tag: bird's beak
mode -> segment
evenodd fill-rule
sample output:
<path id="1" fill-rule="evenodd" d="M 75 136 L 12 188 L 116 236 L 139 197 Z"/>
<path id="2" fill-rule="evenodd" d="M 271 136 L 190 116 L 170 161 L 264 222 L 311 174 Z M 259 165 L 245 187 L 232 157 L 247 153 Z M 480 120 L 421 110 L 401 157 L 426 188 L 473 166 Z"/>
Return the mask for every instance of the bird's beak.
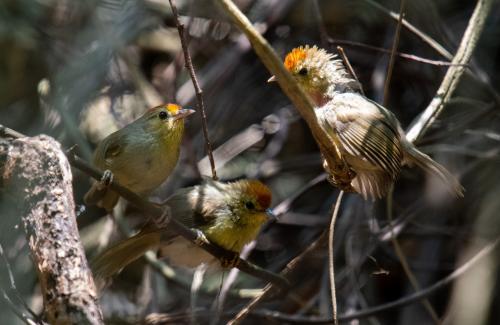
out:
<path id="1" fill-rule="evenodd" d="M 276 82 L 277 80 L 276 75 L 275 77 L 274 75 L 270 77 L 267 81 L 267 83 L 269 83 Z"/>
<path id="2" fill-rule="evenodd" d="M 191 115 L 196 112 L 195 110 L 191 109 L 180 109 L 174 117 L 174 121 L 188 117 L 190 115 Z"/>
<path id="3" fill-rule="evenodd" d="M 266 214 L 269 218 L 269 219 L 273 220 L 277 218 L 272 209 L 270 208 L 269 208 L 265 210 Z"/>

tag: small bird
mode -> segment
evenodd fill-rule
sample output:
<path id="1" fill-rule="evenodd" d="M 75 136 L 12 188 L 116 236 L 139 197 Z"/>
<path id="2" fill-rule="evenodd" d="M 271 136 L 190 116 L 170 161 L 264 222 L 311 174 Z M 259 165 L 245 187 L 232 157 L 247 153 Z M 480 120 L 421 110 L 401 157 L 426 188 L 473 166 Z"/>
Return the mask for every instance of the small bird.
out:
<path id="1" fill-rule="evenodd" d="M 262 225 L 273 216 L 270 206 L 272 197 L 270 189 L 258 180 L 241 180 L 225 183 L 207 179 L 200 185 L 181 189 L 175 192 L 165 203 L 170 209 L 170 215 L 186 226 L 197 230 L 201 237 L 225 249 L 239 254 L 243 247 L 257 236 Z M 209 263 L 215 261 L 214 257 L 199 247 L 161 225 L 156 222 L 150 221 L 135 235 L 118 243 L 102 252 L 91 264 L 96 278 L 107 279 L 144 254 L 147 250 L 160 248 L 160 255 L 167 257 L 174 265 L 193 268 L 204 262 Z"/>
<path id="2" fill-rule="evenodd" d="M 442 166 L 420 151 L 409 141 L 394 114 L 382 106 L 365 97 L 361 92 L 361 85 L 348 73 L 339 57 L 315 46 L 301 46 L 294 49 L 285 56 L 284 65 L 309 96 L 314 104 L 314 109 L 319 125 L 329 135 L 343 162 L 349 167 L 353 174 L 350 186 L 366 199 L 381 198 L 386 195 L 390 187 L 397 178 L 403 165 L 416 165 L 428 173 L 438 177 L 446 184 L 450 192 L 456 196 L 462 197 L 464 191 L 458 180 Z M 328 164 L 324 163 L 325 169 L 331 174 Z M 273 75 L 268 82 L 277 80 Z"/>
<path id="3" fill-rule="evenodd" d="M 165 181 L 171 173 L 176 165 L 179 157 L 180 146 L 184 130 L 184 118 L 196 112 L 191 109 L 183 109 L 175 104 L 166 104 L 149 109 L 138 119 L 108 136 L 99 143 L 94 153 L 93 162 L 96 167 L 103 171 L 110 171 L 114 180 L 136 193 L 143 196 L 147 195 Z M 86 204 L 96 204 L 108 211 L 112 210 L 119 198 L 118 194 L 105 186 L 102 181 L 95 181 L 83 199 Z"/>

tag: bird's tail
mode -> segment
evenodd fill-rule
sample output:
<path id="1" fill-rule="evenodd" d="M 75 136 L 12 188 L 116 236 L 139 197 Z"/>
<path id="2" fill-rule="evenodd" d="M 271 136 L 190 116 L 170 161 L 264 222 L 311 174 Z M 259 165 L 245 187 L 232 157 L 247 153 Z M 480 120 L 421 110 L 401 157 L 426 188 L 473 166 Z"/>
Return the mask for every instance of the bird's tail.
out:
<path id="1" fill-rule="evenodd" d="M 410 162 L 415 164 L 429 174 L 434 175 L 440 178 L 446 185 L 451 194 L 455 195 L 457 197 L 463 197 L 464 189 L 456 177 L 451 174 L 447 169 L 440 164 L 435 161 L 427 155 L 420 151 L 412 144 L 408 143 L 405 147 L 407 154 L 407 158 Z"/>
<path id="2" fill-rule="evenodd" d="M 139 258 L 149 250 L 159 247 L 161 235 L 160 231 L 151 230 L 141 230 L 137 235 L 121 241 L 107 249 L 95 258 L 91 263 L 91 265 L 95 278 L 99 280 L 106 280 L 115 274 L 119 272 L 126 266 Z"/>

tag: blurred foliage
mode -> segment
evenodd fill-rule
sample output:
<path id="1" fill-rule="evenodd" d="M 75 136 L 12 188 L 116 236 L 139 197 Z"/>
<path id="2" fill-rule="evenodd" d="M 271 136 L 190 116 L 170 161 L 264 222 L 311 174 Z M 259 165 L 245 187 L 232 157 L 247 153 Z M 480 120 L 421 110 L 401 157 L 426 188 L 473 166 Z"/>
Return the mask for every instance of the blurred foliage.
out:
<path id="1" fill-rule="evenodd" d="M 81 155 L 88 159 L 97 140 L 135 119 L 148 107 L 173 100 L 187 107 L 195 107 L 194 91 L 184 65 L 178 37 L 167 0 L 100 0 L 86 1 L 54 0 L 5 0 L 0 3 L 0 123 L 29 135 L 48 133 L 68 147 L 77 143 Z M 190 36 L 190 50 L 204 94 L 210 136 L 216 150 L 218 173 L 225 180 L 246 177 L 260 178 L 274 190 L 273 206 L 279 206 L 279 221 L 266 227 L 250 257 L 253 262 L 276 272 L 308 246 L 328 224 L 338 191 L 323 180 L 319 152 L 306 126 L 277 86 L 265 83 L 269 75 L 252 50 L 248 42 L 211 1 L 180 0 L 176 2 Z M 467 75 L 439 120 L 417 144 L 459 177 L 466 190 L 465 199 L 456 201 L 435 191 L 433 182 L 414 169 L 405 169 L 394 189 L 393 214 L 400 244 L 421 287 L 428 287 L 452 271 L 468 249 L 499 236 L 500 88 L 500 7 L 497 2 L 489 18 Z M 239 0 L 238 4 L 282 56 L 294 46 L 313 43 L 334 51 L 336 43 L 343 46 L 368 96 L 381 103 L 389 55 L 359 46 L 342 45 L 345 40 L 388 49 L 392 44 L 396 23 L 365 1 L 318 0 L 319 12 L 311 0 Z M 343 202 L 335 238 L 337 295 L 340 313 L 378 305 L 414 292 L 391 245 L 385 202 L 368 203 L 352 193 Z M 155 273 L 142 260 L 125 270 L 103 294 L 101 301 L 108 324 L 136 323 L 152 313 L 169 313 L 173 323 L 190 323 L 190 307 L 207 311 L 197 314 L 199 322 L 207 323 L 210 308 L 217 308 L 220 277 L 206 279 L 194 302 L 190 292 L 191 272 L 179 269 L 170 279 Z M 397 58 L 387 104 L 406 128 L 431 101 L 447 68 L 406 59 Z M 406 19 L 454 54 L 476 1 L 407 1 Z M 315 263 L 299 266 L 301 276 L 290 295 L 262 303 L 261 308 L 308 316 L 330 316 L 326 250 Z M 0 194 L 2 233 L 0 239 L 12 267 L 19 292 L 37 313 L 42 309 L 41 296 L 22 231 L 17 226 L 20 217 L 8 212 L 15 201 Z M 199 183 L 199 172 L 209 175 L 199 117 L 189 119 L 180 161 L 174 174 L 154 195 L 156 201 L 166 197 L 177 188 Z M 122 235 L 100 209 L 80 206 L 79 224 L 89 256 Z M 363 320 L 359 323 L 382 324 L 426 324 L 432 321 L 422 305 L 417 303 Z M 264 284 L 241 273 L 223 306 L 222 322 L 249 301 L 243 289 L 261 289 Z M 403 28 L 398 51 L 434 60 L 446 60 L 411 32 Z M 500 323 L 497 273 L 492 274 L 483 306 L 484 323 Z M 428 298 L 440 317 L 447 318 L 459 303 L 450 287 Z M 90 183 L 88 177 L 74 170 L 75 201 L 79 204 Z M 129 225 L 139 225 L 145 216 L 129 207 L 123 212 Z M 1 303 L 2 322 L 13 324 L 21 322 Z M 397 12 L 399 1 L 378 1 L 385 7 Z M 8 286 L 5 268 L 1 268 L 2 287 Z M 467 288 L 474 292 L 473 282 Z"/>

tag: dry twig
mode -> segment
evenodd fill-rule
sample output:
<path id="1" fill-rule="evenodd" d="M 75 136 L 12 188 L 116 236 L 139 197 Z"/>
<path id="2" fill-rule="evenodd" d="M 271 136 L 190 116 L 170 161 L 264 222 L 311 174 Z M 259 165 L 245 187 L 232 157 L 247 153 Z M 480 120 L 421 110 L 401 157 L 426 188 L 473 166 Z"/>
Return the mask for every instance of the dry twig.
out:
<path id="1" fill-rule="evenodd" d="M 335 224 L 344 192 L 340 191 L 335 204 L 334 209 L 331 220 L 329 230 L 329 243 L 328 247 L 329 253 L 329 273 L 330 287 L 332 308 L 332 312 L 334 323 L 336 325 L 338 324 L 337 313 L 336 292 L 335 288 L 334 265 L 334 245 L 333 247 L 334 239 L 334 230 Z"/>
<path id="2" fill-rule="evenodd" d="M 179 34 L 180 39 L 184 55 L 185 65 L 188 70 L 194 87 L 197 100 L 197 107 L 200 112 L 201 116 L 201 121 L 203 133 L 205 140 L 205 144 L 207 152 L 210 162 L 212 174 L 212 179 L 217 180 L 217 173 L 216 175 L 215 163 L 212 151 L 213 151 L 211 142 L 208 135 L 207 118 L 203 100 L 203 92 L 200 86 L 195 73 L 191 58 L 186 40 L 184 33 L 184 25 L 180 22 L 178 13 L 175 4 L 174 0 L 169 0 L 169 1 Z"/>
<path id="3" fill-rule="evenodd" d="M 390 84 L 395 61 L 396 53 L 398 47 L 400 36 L 402 21 L 404 16 L 405 0 L 401 0 L 400 4 L 400 8 L 399 17 L 397 25 L 394 39 L 389 61 L 386 78 L 385 82 L 384 89 L 383 105 L 387 107 Z"/>

